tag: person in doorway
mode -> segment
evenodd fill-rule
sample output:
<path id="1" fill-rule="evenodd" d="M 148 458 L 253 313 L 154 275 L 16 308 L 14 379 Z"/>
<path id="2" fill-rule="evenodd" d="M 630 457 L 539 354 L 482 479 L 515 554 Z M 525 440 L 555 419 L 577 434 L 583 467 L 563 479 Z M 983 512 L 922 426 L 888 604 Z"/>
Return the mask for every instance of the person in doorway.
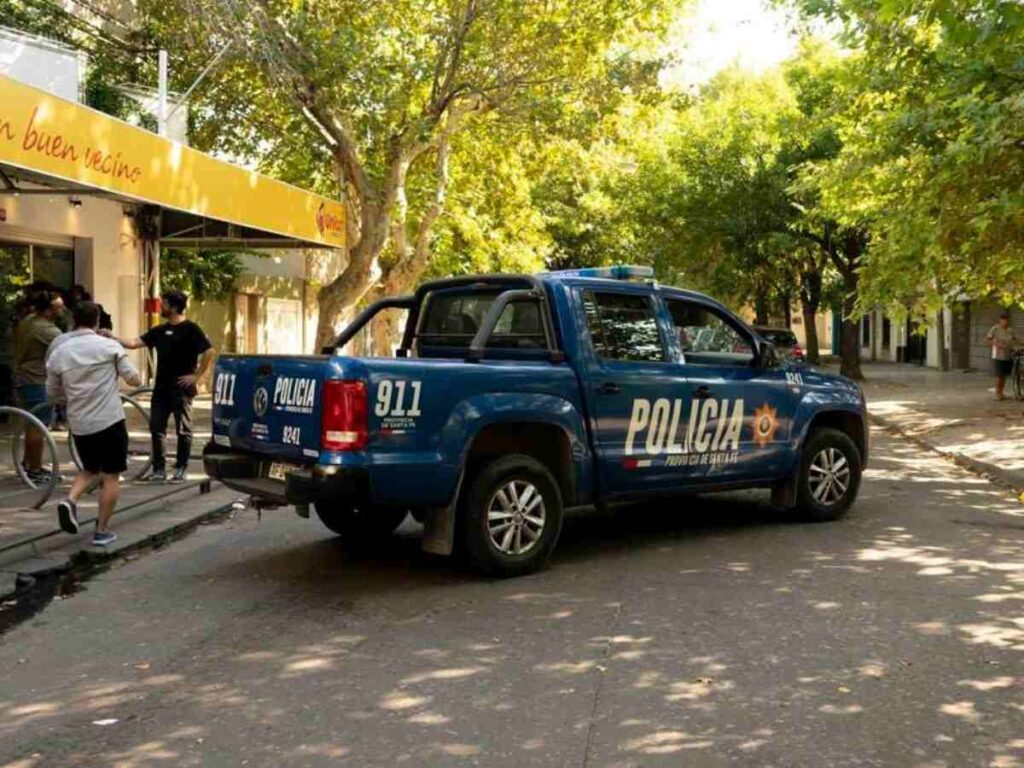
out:
<path id="1" fill-rule="evenodd" d="M 30 313 L 19 322 L 15 330 L 14 345 L 14 373 L 17 402 L 20 408 L 33 413 L 45 424 L 49 424 L 53 417 L 52 407 L 47 407 L 45 359 L 49 346 L 61 333 L 54 320 L 63 309 L 63 303 L 59 295 L 49 290 L 36 290 L 28 296 Z M 23 466 L 30 480 L 37 484 L 48 484 L 52 479 L 51 472 L 42 468 L 42 460 L 45 437 L 40 430 L 26 424 Z"/>
<path id="2" fill-rule="evenodd" d="M 150 429 L 152 437 L 152 470 L 148 479 L 154 482 L 166 482 L 166 434 L 169 417 L 174 416 L 177 439 L 176 463 L 171 483 L 184 482 L 192 445 L 192 407 L 198 384 L 209 370 L 214 360 L 214 351 L 208 338 L 200 326 L 185 317 L 189 298 L 181 291 L 174 290 L 164 293 L 161 299 L 161 315 L 166 322 L 151 329 L 140 337 L 132 340 L 119 340 L 128 349 L 147 347 L 156 351 L 157 367 L 151 404 Z"/>
<path id="3" fill-rule="evenodd" d="M 1011 375 L 1013 366 L 1012 352 L 1014 348 L 1022 344 L 1022 340 L 1017 337 L 1014 330 L 1010 325 L 1010 313 L 1004 310 L 1000 315 L 998 323 L 992 327 L 986 335 L 986 339 L 991 347 L 994 372 L 996 379 L 995 394 L 996 400 L 1005 400 L 1004 392 L 1006 379 Z"/>
<path id="4" fill-rule="evenodd" d="M 99 509 L 93 541 L 94 546 L 108 546 L 118 538 L 108 527 L 119 497 L 120 474 L 127 470 L 129 438 L 118 386 L 119 377 L 130 386 L 138 386 L 142 379 L 120 344 L 97 333 L 101 311 L 97 304 L 83 300 L 76 303 L 73 313 L 74 328 L 50 354 L 46 364 L 46 389 L 51 401 L 65 403 L 69 427 L 83 468 L 74 481 L 67 498 L 58 504 L 58 520 L 61 528 L 68 533 L 78 533 L 77 499 L 99 478 L 100 484 Z"/>

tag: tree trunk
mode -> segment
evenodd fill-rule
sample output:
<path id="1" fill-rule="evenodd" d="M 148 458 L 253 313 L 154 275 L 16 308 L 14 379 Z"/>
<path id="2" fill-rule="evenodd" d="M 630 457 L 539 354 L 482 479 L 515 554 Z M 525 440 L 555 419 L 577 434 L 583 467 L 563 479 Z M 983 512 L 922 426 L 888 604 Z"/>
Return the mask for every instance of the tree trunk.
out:
<path id="1" fill-rule="evenodd" d="M 802 303 L 802 314 L 805 330 L 805 347 L 806 362 L 815 365 L 820 364 L 819 342 L 816 324 L 816 317 L 817 307 L 813 306 L 808 303 Z"/>
<path id="2" fill-rule="evenodd" d="M 856 306 L 858 283 L 858 276 L 856 271 L 851 270 L 843 275 L 844 285 L 843 314 L 842 320 L 840 352 L 841 360 L 841 374 L 850 378 L 859 381 L 864 378 L 861 368 L 859 334 L 859 324 L 854 318 Z"/>
<path id="3" fill-rule="evenodd" d="M 400 325 L 400 310 L 389 309 L 379 313 L 372 323 L 373 355 L 377 357 L 393 357 L 396 346 L 400 343 L 401 330 Z"/>
<path id="4" fill-rule="evenodd" d="M 792 329 L 792 302 L 791 297 L 788 293 L 783 295 L 782 300 L 782 307 L 785 327 L 788 329 Z"/>
<path id="5" fill-rule="evenodd" d="M 805 339 L 807 348 L 805 351 L 807 363 L 819 365 L 821 360 L 820 349 L 820 341 L 818 337 L 816 322 L 816 314 L 820 305 L 823 281 L 819 255 L 810 255 L 801 274 L 800 299 L 805 331 Z"/>
<path id="6" fill-rule="evenodd" d="M 755 296 L 754 304 L 755 314 L 755 324 L 763 326 L 769 324 L 769 302 L 767 296 L 762 292 L 758 292 Z"/>
<path id="7" fill-rule="evenodd" d="M 938 366 L 940 370 L 945 372 L 950 370 L 950 361 L 945 342 L 945 320 L 944 307 L 938 311 L 936 319 L 936 328 L 938 355 Z"/>
<path id="8" fill-rule="evenodd" d="M 377 275 L 379 256 L 385 245 L 390 210 L 364 210 L 360 240 L 349 252 L 349 261 L 345 268 L 335 280 L 321 288 L 318 295 L 319 312 L 316 345 L 317 350 L 330 346 L 352 316 L 356 307 L 372 287 Z"/>

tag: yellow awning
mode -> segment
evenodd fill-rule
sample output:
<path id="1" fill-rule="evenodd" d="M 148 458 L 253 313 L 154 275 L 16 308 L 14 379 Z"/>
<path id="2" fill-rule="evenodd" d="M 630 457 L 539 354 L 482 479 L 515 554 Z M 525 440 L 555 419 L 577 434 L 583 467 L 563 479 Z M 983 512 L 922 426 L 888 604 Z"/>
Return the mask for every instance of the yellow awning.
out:
<path id="1" fill-rule="evenodd" d="M 318 246 L 345 247 L 345 213 L 343 204 L 218 159 L 79 104 L 67 101 L 0 75 L 0 164 L 130 199 L 270 233 Z"/>

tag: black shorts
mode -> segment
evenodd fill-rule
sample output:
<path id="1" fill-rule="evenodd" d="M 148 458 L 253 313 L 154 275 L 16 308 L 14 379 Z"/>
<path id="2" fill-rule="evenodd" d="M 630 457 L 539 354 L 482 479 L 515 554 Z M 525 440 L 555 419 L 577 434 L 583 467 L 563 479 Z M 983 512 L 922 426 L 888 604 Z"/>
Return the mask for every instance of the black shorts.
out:
<path id="1" fill-rule="evenodd" d="M 998 377 L 1008 377 L 1012 375 L 1013 365 L 1013 360 L 993 360 L 994 375 Z"/>
<path id="2" fill-rule="evenodd" d="M 122 420 L 98 432 L 87 435 L 74 435 L 74 443 L 84 470 L 91 474 L 100 474 L 117 475 L 126 471 L 129 438 L 125 420 Z"/>

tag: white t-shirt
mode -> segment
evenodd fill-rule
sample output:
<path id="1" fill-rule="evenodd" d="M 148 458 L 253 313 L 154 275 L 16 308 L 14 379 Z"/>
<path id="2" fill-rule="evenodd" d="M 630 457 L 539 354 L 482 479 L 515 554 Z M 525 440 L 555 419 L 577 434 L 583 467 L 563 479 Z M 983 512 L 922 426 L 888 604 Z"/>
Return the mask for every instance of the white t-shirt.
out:
<path id="1" fill-rule="evenodd" d="M 55 402 L 66 402 L 68 422 L 72 434 L 80 436 L 94 434 L 111 426 L 125 418 L 118 387 L 118 378 L 135 379 L 139 376 L 119 342 L 101 336 L 90 330 L 79 330 L 58 337 L 49 351 L 46 363 L 48 397 Z"/>

